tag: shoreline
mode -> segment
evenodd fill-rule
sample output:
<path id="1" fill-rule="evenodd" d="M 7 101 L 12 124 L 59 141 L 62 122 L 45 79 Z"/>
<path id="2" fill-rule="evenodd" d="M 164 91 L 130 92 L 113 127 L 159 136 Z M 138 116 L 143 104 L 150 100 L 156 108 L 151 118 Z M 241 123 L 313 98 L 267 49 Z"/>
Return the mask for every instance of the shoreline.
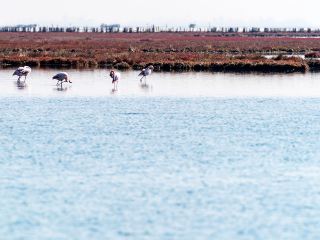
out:
<path id="1" fill-rule="evenodd" d="M 292 57 L 287 59 L 281 60 L 266 59 L 264 60 L 252 60 L 245 58 L 241 60 L 235 60 L 211 62 L 160 62 L 134 63 L 130 64 L 124 61 L 112 63 L 113 62 L 96 62 L 92 60 L 87 61 L 70 59 L 59 59 L 37 60 L 34 59 L 21 61 L 19 60 L 0 60 L 0 68 L 12 68 L 26 65 L 31 67 L 40 68 L 54 68 L 77 69 L 107 69 L 130 70 L 140 70 L 149 65 L 153 65 L 156 72 L 188 72 L 190 71 L 201 72 L 199 71 L 242 73 L 258 72 L 263 73 L 292 73 L 297 72 L 304 73 L 310 71 L 320 71 L 320 61 L 305 60 Z"/>

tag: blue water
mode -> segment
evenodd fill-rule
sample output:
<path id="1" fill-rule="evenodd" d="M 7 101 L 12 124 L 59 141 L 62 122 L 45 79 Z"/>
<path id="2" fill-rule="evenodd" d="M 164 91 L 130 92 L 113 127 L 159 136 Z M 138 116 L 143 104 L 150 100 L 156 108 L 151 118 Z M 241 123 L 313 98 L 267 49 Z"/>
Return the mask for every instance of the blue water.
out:
<path id="1" fill-rule="evenodd" d="M 320 232 L 320 98 L 240 98 L 220 99 L 216 98 L 140 97 L 71 97 L 67 98 L 23 97 L 0 97 L 0 239 L 5 240 L 19 239 L 34 240 L 140 239 L 319 239 Z"/>

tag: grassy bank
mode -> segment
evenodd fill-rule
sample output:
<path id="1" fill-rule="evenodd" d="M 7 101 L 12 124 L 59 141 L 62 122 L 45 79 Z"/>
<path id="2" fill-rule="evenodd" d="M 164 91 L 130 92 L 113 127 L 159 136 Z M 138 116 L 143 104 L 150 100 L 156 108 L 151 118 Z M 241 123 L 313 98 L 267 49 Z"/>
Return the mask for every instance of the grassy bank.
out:
<path id="1" fill-rule="evenodd" d="M 244 72 L 256 71 L 261 72 L 302 72 L 320 69 L 320 64 L 315 60 L 305 60 L 295 57 L 279 57 L 267 60 L 262 54 L 302 54 L 320 51 L 320 40 L 315 38 L 265 37 L 236 36 L 222 37 L 205 33 L 201 34 L 185 33 L 176 33 L 112 34 L 90 33 L 0 33 L 0 67 L 14 67 L 24 65 L 29 65 L 35 67 L 96 68 L 140 69 L 149 64 L 153 64 L 157 71 L 211 71 Z"/>

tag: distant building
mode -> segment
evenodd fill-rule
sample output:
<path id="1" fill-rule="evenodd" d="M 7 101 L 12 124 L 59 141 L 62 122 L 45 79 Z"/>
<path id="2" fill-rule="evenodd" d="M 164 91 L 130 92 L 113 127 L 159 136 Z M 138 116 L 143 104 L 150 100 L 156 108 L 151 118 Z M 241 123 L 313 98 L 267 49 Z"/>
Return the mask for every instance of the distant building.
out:
<path id="1" fill-rule="evenodd" d="M 110 24 L 112 25 L 105 24 L 101 24 L 101 26 L 100 27 L 102 32 L 120 32 L 120 24 Z"/>
<path id="2" fill-rule="evenodd" d="M 255 33 L 262 31 L 259 29 L 261 28 L 256 27 L 252 27 L 250 30 L 250 32 Z"/>
<path id="3" fill-rule="evenodd" d="M 189 24 L 189 27 L 190 31 L 194 31 L 196 27 L 196 24 Z"/>

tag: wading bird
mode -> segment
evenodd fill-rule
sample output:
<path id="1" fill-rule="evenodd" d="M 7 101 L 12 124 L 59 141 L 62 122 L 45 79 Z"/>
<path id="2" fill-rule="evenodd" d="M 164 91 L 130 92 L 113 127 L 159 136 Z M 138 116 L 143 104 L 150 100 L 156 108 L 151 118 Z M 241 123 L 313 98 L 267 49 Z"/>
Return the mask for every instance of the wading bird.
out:
<path id="1" fill-rule="evenodd" d="M 53 80 L 57 80 L 58 81 L 57 83 L 57 87 L 60 83 L 61 89 L 62 87 L 63 82 L 67 82 L 72 83 L 69 79 L 69 77 L 67 73 L 63 72 L 59 73 L 54 76 L 53 75 Z"/>
<path id="2" fill-rule="evenodd" d="M 112 78 L 113 90 L 116 91 L 117 91 L 118 86 L 118 82 L 120 79 L 120 73 L 118 72 L 116 72 L 112 70 L 110 73 L 110 77 Z"/>
<path id="3" fill-rule="evenodd" d="M 146 82 L 147 75 L 148 76 L 151 75 L 151 74 L 154 69 L 155 68 L 151 65 L 149 66 L 145 69 L 144 68 L 138 76 L 142 76 L 142 79 L 141 77 L 140 81 L 141 83 L 144 77 Z"/>
<path id="4" fill-rule="evenodd" d="M 13 76 L 17 76 L 19 77 L 17 81 L 20 82 L 21 77 L 25 76 L 23 77 L 25 77 L 24 81 L 26 81 L 27 76 L 31 73 L 31 68 L 27 66 L 23 66 L 25 67 L 19 67 L 18 70 L 17 68 L 13 74 Z"/>

